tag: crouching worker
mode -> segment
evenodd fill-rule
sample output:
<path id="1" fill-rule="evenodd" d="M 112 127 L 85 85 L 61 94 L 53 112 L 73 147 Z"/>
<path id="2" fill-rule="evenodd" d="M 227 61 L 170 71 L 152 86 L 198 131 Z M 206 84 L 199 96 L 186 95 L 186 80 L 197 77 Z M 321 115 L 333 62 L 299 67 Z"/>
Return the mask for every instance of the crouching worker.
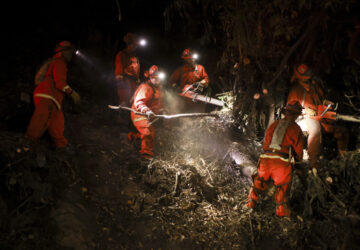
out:
<path id="1" fill-rule="evenodd" d="M 47 129 L 55 145 L 55 149 L 65 149 L 68 143 L 67 139 L 63 136 L 64 128 L 64 115 L 62 109 L 62 102 L 65 94 L 70 95 L 76 104 L 80 101 L 80 96 L 67 84 L 67 64 L 70 62 L 75 50 L 71 43 L 67 41 L 62 41 L 56 46 L 54 56 L 43 65 L 35 76 L 35 81 L 36 87 L 33 94 L 34 98 L 35 110 L 26 131 L 26 136 L 30 141 L 35 142 L 43 135 Z"/>
<path id="2" fill-rule="evenodd" d="M 151 159 L 154 155 L 153 149 L 154 151 L 155 127 L 151 124 L 155 114 L 159 112 L 163 107 L 163 92 L 161 84 L 164 75 L 161 73 L 156 65 L 154 65 L 149 68 L 148 75 L 149 75 L 148 79 L 139 86 L 135 92 L 133 98 L 132 109 L 147 115 L 139 115 L 132 112 L 131 115 L 131 119 L 134 125 L 139 132 L 138 134 L 131 132 L 128 135 L 129 140 L 131 141 L 137 138 L 141 138 L 141 148 L 140 153 L 143 158 L 147 159 Z"/>
<path id="3" fill-rule="evenodd" d="M 276 215 L 280 217 L 290 217 L 290 209 L 288 203 L 288 195 L 292 178 L 292 164 L 294 164 L 294 157 L 299 161 L 301 161 L 303 156 L 304 138 L 300 127 L 294 122 L 303 110 L 300 104 L 298 101 L 287 104 L 285 111 L 285 118 L 274 122 L 270 125 L 266 132 L 265 137 L 262 154 L 260 156 L 257 173 L 253 177 L 253 186 L 249 193 L 247 206 L 250 208 L 254 208 L 259 197 L 259 193 L 264 192 L 267 188 L 268 182 L 272 179 L 276 188 L 275 193 L 276 211 Z"/>

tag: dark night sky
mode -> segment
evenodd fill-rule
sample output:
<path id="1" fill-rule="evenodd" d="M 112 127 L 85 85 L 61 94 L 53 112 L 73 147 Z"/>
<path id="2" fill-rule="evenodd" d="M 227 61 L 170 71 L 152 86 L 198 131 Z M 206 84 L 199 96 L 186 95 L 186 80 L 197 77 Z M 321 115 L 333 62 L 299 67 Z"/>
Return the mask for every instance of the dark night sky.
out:
<path id="1" fill-rule="evenodd" d="M 142 70 L 151 64 L 158 64 L 168 70 L 170 74 L 173 69 L 181 63 L 180 56 L 183 49 L 190 46 L 197 48 L 202 47 L 194 41 L 186 41 L 183 35 L 175 32 L 165 32 L 163 11 L 170 1 L 160 1 L 136 0 L 130 1 L 119 0 L 121 11 L 122 21 L 118 20 L 118 8 L 115 0 L 102 1 L 98 0 L 65 0 L 61 1 L 30 1 L 22 2 L 12 1 L 5 11 L 11 13 L 2 21 L 3 27 L 3 34 L 6 34 L 6 48 L 10 48 L 5 51 L 5 59 L 9 73 L 15 71 L 15 75 L 20 73 L 19 64 L 29 65 L 34 64 L 32 68 L 38 67 L 40 62 L 50 56 L 56 43 L 63 40 L 68 40 L 81 47 L 90 47 L 89 37 L 100 33 L 106 44 L 118 42 L 118 50 L 122 49 L 124 45 L 122 38 L 126 32 L 133 32 L 145 36 L 149 42 L 149 46 L 138 51 Z M 105 45 L 98 44 L 96 57 L 109 63 L 115 55 L 101 55 L 100 47 Z M 200 63 L 205 63 L 207 59 L 203 57 Z"/>
<path id="2" fill-rule="evenodd" d="M 122 18 L 120 23 L 118 19 L 118 12 L 116 0 L 109 0 L 105 1 L 95 0 L 78 0 L 74 1 L 64 0 L 60 2 L 56 1 L 38 2 L 40 1 L 30 1 L 23 3 L 12 2 L 8 9 L 12 14 L 6 18 L 7 22 L 5 26 L 12 39 L 23 38 L 31 39 L 33 35 L 48 36 L 49 39 L 57 41 L 66 37 L 70 40 L 82 39 L 77 34 L 88 27 L 93 27 L 99 29 L 104 33 L 122 34 L 128 31 L 143 32 L 150 30 L 156 30 L 163 31 L 163 11 L 167 1 L 127 1 L 119 0 Z"/>

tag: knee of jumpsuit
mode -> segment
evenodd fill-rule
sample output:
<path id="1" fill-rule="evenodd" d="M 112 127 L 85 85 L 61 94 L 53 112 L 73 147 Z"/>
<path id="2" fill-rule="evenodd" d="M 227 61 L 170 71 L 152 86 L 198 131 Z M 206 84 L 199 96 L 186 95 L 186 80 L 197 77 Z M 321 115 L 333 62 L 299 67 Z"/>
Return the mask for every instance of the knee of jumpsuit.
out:
<path id="1" fill-rule="evenodd" d="M 312 124 L 315 126 L 310 129 L 309 130 L 309 134 L 307 142 L 307 149 L 310 160 L 310 166 L 313 168 L 317 168 L 317 164 L 319 155 L 321 151 L 321 136 L 322 138 L 321 131 L 321 127 L 319 122 L 316 121 Z"/>
<path id="2" fill-rule="evenodd" d="M 56 107 L 52 100 L 44 98 L 36 98 L 36 103 L 34 112 L 32 116 L 29 124 L 27 128 L 26 135 L 31 141 L 36 142 L 43 134 L 47 129 L 49 124 L 51 115 L 53 111 L 57 108 Z"/>
<path id="3" fill-rule="evenodd" d="M 335 129 L 334 133 L 334 137 L 337 139 L 337 143 L 338 149 L 340 152 L 345 151 L 347 150 L 349 142 L 349 133 L 347 129 L 345 127 L 341 126 L 336 126 Z"/>
<path id="4" fill-rule="evenodd" d="M 289 183 L 279 186 L 276 186 L 275 195 L 275 201 L 277 205 L 281 205 L 285 203 L 287 203 L 288 197 L 289 187 L 290 187 Z"/>
<path id="5" fill-rule="evenodd" d="M 253 188 L 251 188 L 249 193 L 248 198 L 247 207 L 250 208 L 255 208 L 256 203 L 255 205 L 255 203 L 258 199 L 258 195 L 255 189 Z"/>
<path id="6" fill-rule="evenodd" d="M 63 134 L 64 132 L 64 116 L 62 110 L 56 109 L 50 119 L 50 121 L 48 129 L 50 135 L 53 141 L 54 141 L 55 147 L 59 148 L 66 147 L 68 142 L 66 138 L 65 138 Z"/>
<path id="7" fill-rule="evenodd" d="M 266 183 L 265 186 L 264 190 L 260 190 L 255 187 L 255 185 L 250 189 L 248 197 L 248 201 L 247 206 L 250 208 L 254 208 L 255 206 L 255 202 L 258 201 L 259 195 L 259 193 L 264 191 L 265 189 L 266 191 L 267 185 Z"/>
<path id="8" fill-rule="evenodd" d="M 136 126 L 141 135 L 141 148 L 140 153 L 143 154 L 148 154 L 153 156 L 154 155 L 153 151 L 154 147 L 154 139 L 156 134 L 155 129 L 153 126 L 148 127 L 144 127 Z"/>
<path id="9" fill-rule="evenodd" d="M 276 187 L 275 198 L 276 203 L 280 203 L 284 201 L 285 193 L 287 190 L 292 177 L 291 173 L 292 173 L 291 163 L 278 159 L 269 159 L 272 160 L 271 165 L 271 178 L 273 179 L 275 187 Z"/>
<path id="10" fill-rule="evenodd" d="M 140 153 L 143 154 L 147 154 L 152 156 L 155 154 L 153 153 L 154 145 L 153 138 L 150 136 L 144 136 L 142 137 L 141 148 Z"/>
<path id="11" fill-rule="evenodd" d="M 262 179 L 257 173 L 254 177 L 253 182 L 253 187 L 257 190 L 261 192 L 262 192 L 266 190 L 268 185 L 267 184 L 268 178 L 266 181 L 263 177 Z"/>
<path id="12" fill-rule="evenodd" d="M 290 217 L 291 213 L 291 210 L 289 209 L 287 204 L 282 204 L 284 205 L 280 205 L 276 207 L 276 215 L 279 217 Z"/>
<path id="13" fill-rule="evenodd" d="M 348 146 L 349 138 L 349 134 L 347 129 L 343 126 L 335 124 L 323 122 L 321 124 L 323 128 L 326 133 L 333 134 L 334 137 L 337 141 L 338 150 L 341 152 L 346 151 Z"/>
<path id="14" fill-rule="evenodd" d="M 266 190 L 268 185 L 267 184 L 268 179 L 269 181 L 270 174 L 268 170 L 268 166 L 267 161 L 269 159 L 261 159 L 260 162 L 257 174 L 253 177 L 253 186 L 250 190 L 248 198 L 248 202 L 247 206 L 253 208 L 255 205 L 254 201 L 258 201 L 259 192 L 262 192 Z"/>
<path id="15" fill-rule="evenodd" d="M 276 209 L 276 215 L 279 216 L 290 216 L 290 210 L 288 207 L 288 194 L 290 189 L 291 177 L 291 166 L 286 167 L 282 169 L 284 170 L 278 170 L 276 174 L 277 177 L 273 177 L 275 178 L 274 183 L 276 187 L 275 194 L 275 200 L 277 208 Z"/>

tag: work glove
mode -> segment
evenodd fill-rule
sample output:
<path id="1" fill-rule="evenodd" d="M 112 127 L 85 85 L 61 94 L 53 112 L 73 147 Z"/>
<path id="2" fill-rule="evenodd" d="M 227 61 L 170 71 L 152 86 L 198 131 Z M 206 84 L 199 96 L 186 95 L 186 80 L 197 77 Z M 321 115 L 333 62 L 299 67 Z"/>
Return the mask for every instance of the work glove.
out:
<path id="1" fill-rule="evenodd" d="M 199 93 L 202 93 L 204 89 L 204 86 L 200 83 L 202 82 L 199 82 L 195 83 L 195 85 L 194 90 Z"/>
<path id="2" fill-rule="evenodd" d="M 80 103 L 81 100 L 80 95 L 75 91 L 73 89 L 70 95 L 73 100 L 74 103 L 76 104 Z"/>
<path id="3" fill-rule="evenodd" d="M 316 116 L 317 115 L 317 111 L 314 110 L 309 108 L 305 108 L 305 114 L 309 116 Z"/>
<path id="4" fill-rule="evenodd" d="M 146 112 L 146 116 L 147 115 L 149 120 L 151 120 L 155 117 L 155 113 L 153 111 L 149 110 Z"/>
<path id="5" fill-rule="evenodd" d="M 330 104 L 332 105 L 336 104 L 335 103 L 329 100 L 325 99 L 324 101 L 323 99 L 323 105 L 327 105 L 326 106 Z"/>

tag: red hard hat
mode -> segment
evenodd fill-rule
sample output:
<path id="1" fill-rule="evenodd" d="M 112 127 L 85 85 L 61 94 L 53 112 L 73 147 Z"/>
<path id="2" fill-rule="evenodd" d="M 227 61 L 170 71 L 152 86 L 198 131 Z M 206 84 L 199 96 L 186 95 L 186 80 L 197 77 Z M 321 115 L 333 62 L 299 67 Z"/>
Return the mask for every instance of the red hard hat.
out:
<path id="1" fill-rule="evenodd" d="M 72 44 L 68 41 L 63 41 L 59 43 L 56 46 L 54 51 L 57 53 L 58 52 L 59 52 L 69 49 L 74 49 Z"/>
<path id="2" fill-rule="evenodd" d="M 183 52 L 181 58 L 184 59 L 191 59 L 193 55 L 192 51 L 188 48 L 186 48 Z"/>
<path id="3" fill-rule="evenodd" d="M 148 71 L 149 77 L 158 77 L 159 71 L 158 67 L 156 65 L 152 65 L 149 69 Z"/>
<path id="4" fill-rule="evenodd" d="M 299 64 L 301 65 L 296 65 L 294 68 L 294 73 L 295 77 L 299 79 L 300 80 L 308 80 L 312 77 L 312 73 L 308 66 L 305 64 Z"/>
<path id="5" fill-rule="evenodd" d="M 291 101 L 286 105 L 285 110 L 288 111 L 289 111 L 293 113 L 301 114 L 303 107 L 301 105 L 298 101 Z"/>

